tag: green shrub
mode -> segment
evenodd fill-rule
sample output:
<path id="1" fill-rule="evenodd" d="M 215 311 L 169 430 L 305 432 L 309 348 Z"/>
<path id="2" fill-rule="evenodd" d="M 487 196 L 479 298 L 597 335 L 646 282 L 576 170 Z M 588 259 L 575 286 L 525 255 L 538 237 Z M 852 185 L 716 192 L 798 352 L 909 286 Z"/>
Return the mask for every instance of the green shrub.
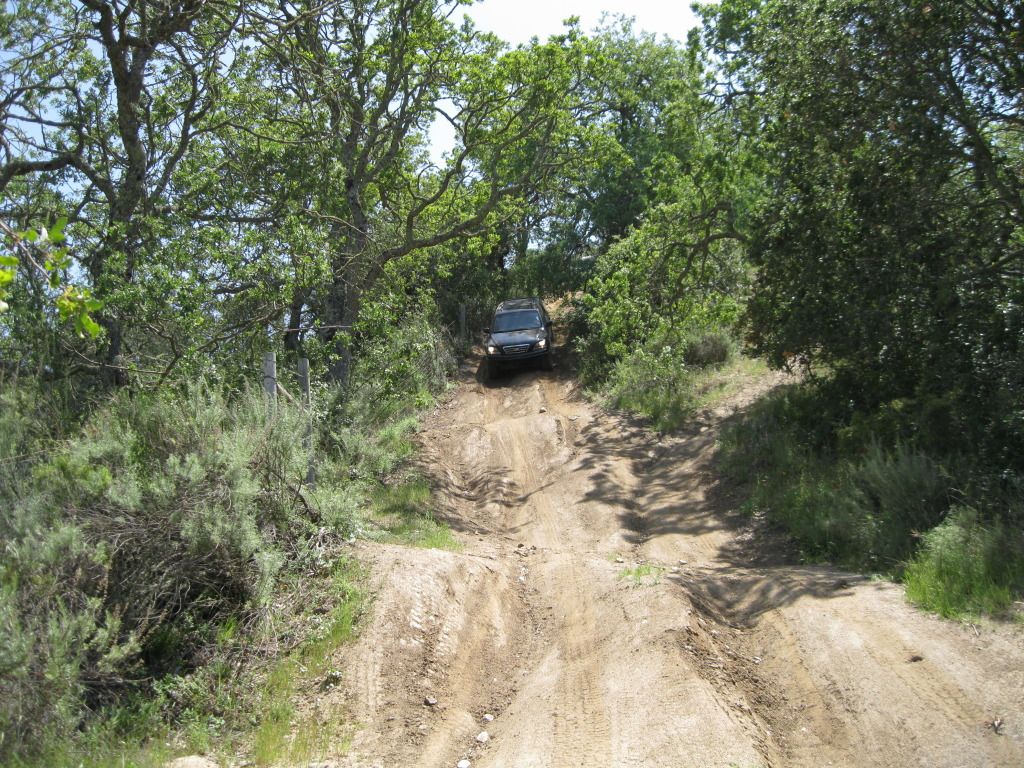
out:
<path id="1" fill-rule="evenodd" d="M 669 430 L 680 427 L 701 404 L 706 388 L 708 371 L 717 369 L 734 358 L 735 344 L 724 331 L 702 331 L 687 335 L 672 335 L 655 339 L 635 349 L 614 363 L 602 387 L 612 407 L 628 410 L 650 419 L 657 430 Z"/>
<path id="2" fill-rule="evenodd" d="M 920 535 L 941 522 L 949 506 L 950 479 L 939 464 L 918 450 L 901 443 L 890 449 L 874 441 L 863 451 L 840 451 L 830 446 L 827 429 L 822 429 L 822 414 L 828 410 L 814 408 L 823 391 L 794 386 L 780 391 L 758 403 L 740 423 L 723 435 L 723 468 L 737 480 L 753 481 L 752 504 L 769 512 L 771 516 L 789 529 L 809 557 L 823 557 L 874 570 L 897 572 L 918 544 Z"/>
<path id="3" fill-rule="evenodd" d="M 91 711 L 134 690 L 151 676 L 189 665 L 202 646 L 212 640 L 215 626 L 229 615 L 252 616 L 263 609 L 284 563 L 302 559 L 306 539 L 318 530 L 324 516 L 315 496 L 302 486 L 309 458 L 301 439 L 308 417 L 283 403 L 271 414 L 258 393 L 230 399 L 199 385 L 179 394 L 118 396 L 88 420 L 80 436 L 58 447 L 32 469 L 0 523 L 0 532 L 6 544 L 0 558 L 0 762 L 31 753 L 43 743 L 74 739 Z"/>
<path id="4" fill-rule="evenodd" d="M 981 523 L 977 510 L 962 506 L 954 509 L 943 523 L 925 534 L 922 547 L 906 569 L 905 578 L 908 597 L 923 607 L 948 617 L 955 617 L 967 613 L 999 614 L 1007 609 L 1024 586 L 1024 549 L 1019 532 L 1014 532 L 998 519 L 988 524 Z"/>
<path id="5" fill-rule="evenodd" d="M 874 443 L 863 458 L 851 464 L 847 470 L 847 480 L 843 485 L 845 495 L 842 501 L 850 518 L 855 519 L 860 540 L 855 548 L 860 556 L 883 569 L 897 568 L 911 554 L 921 535 L 936 526 L 945 516 L 949 507 L 950 481 L 938 464 L 924 454 L 900 444 L 891 452 Z"/>
<path id="6" fill-rule="evenodd" d="M 923 410 L 908 402 L 887 402 L 872 412 L 853 410 L 845 423 L 834 399 L 834 383 L 798 385 L 781 389 L 754 405 L 742 420 L 724 432 L 721 442 L 721 468 L 733 479 L 750 484 L 749 508 L 762 510 L 789 530 L 808 558 L 826 558 L 859 568 L 905 578 L 911 599 L 944 615 L 1001 612 L 1024 587 L 1024 544 L 1021 540 L 1021 478 L 1011 472 L 997 476 L 980 472 L 978 463 L 966 463 L 958 456 L 947 457 L 948 464 L 959 466 L 955 477 L 935 458 L 902 437 L 917 433 L 922 425 L 917 414 L 936 411 L 932 402 Z"/>
<path id="7" fill-rule="evenodd" d="M 728 334 L 720 330 L 711 330 L 698 333 L 685 340 L 683 350 L 683 359 L 687 365 L 702 367 L 725 364 L 734 358 L 736 354 L 736 344 L 734 339 Z"/>
<path id="8" fill-rule="evenodd" d="M 426 316 L 418 315 L 407 319 L 397 326 L 387 325 L 374 329 L 374 334 L 365 339 L 354 363 L 349 387 L 338 391 L 332 415 L 334 421 L 368 434 L 431 404 L 436 393 L 444 390 L 455 367 L 452 339 Z"/>

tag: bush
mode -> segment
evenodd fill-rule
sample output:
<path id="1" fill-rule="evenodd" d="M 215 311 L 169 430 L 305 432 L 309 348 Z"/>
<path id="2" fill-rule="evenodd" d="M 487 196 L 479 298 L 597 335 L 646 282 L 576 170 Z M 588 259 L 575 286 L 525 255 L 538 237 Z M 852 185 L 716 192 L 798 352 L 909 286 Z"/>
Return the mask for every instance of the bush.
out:
<path id="1" fill-rule="evenodd" d="M 816 388 L 804 385 L 783 389 L 758 403 L 742 421 L 723 435 L 723 469 L 739 481 L 753 480 L 752 505 L 764 509 L 791 531 L 808 556 L 836 559 L 855 566 L 896 573 L 916 548 L 921 535 L 942 521 L 948 511 L 953 482 L 941 465 L 918 449 L 902 442 L 889 449 L 876 440 L 862 449 L 859 442 L 836 441 L 835 435 L 845 433 L 832 407 L 820 400 L 831 392 L 830 387 Z"/>
<path id="2" fill-rule="evenodd" d="M 671 343 L 664 339 L 656 340 L 638 348 L 614 364 L 604 386 L 610 405 L 648 417 L 657 429 L 668 430 L 680 427 L 700 404 L 708 369 L 719 367 L 733 358 L 734 347 L 726 334 L 721 332 L 706 332 Z"/>
<path id="3" fill-rule="evenodd" d="M 742 420 L 724 433 L 721 444 L 722 469 L 733 478 L 751 484 L 750 507 L 762 510 L 790 531 L 807 557 L 836 560 L 852 566 L 904 578 L 911 600 L 949 617 L 967 612 L 996 613 L 1004 611 L 1024 587 L 1024 543 L 1019 532 L 1024 513 L 1020 504 L 1021 478 L 1009 472 L 994 476 L 980 472 L 979 465 L 960 462 L 954 477 L 936 457 L 900 437 L 919 431 L 913 403 L 889 403 L 869 414 L 854 410 L 845 424 L 834 400 L 834 383 L 823 386 L 801 385 L 781 389 L 755 405 Z M 896 441 L 887 446 L 880 437 Z"/>
<path id="4" fill-rule="evenodd" d="M 896 568 L 913 552 L 920 536 L 941 522 L 948 510 L 950 481 L 939 466 L 927 456 L 904 445 L 899 445 L 889 452 L 875 442 L 860 461 L 852 462 L 846 472 L 848 479 L 843 485 L 845 493 L 841 504 L 847 508 L 847 515 L 856 521 L 858 541 L 855 548 L 866 561 L 881 566 L 885 569 Z"/>
<path id="5" fill-rule="evenodd" d="M 999 614 L 1011 606 L 1015 594 L 1024 589 L 1024 550 L 1019 533 L 1015 534 L 998 519 L 987 525 L 980 521 L 978 512 L 974 508 L 961 506 L 954 509 L 942 524 L 925 534 L 921 550 L 908 566 L 905 575 L 908 597 L 923 607 L 947 617 L 954 617 L 967 613 Z"/>
<path id="6" fill-rule="evenodd" d="M 333 421 L 368 431 L 379 429 L 394 419 L 409 415 L 433 402 L 434 395 L 444 389 L 455 366 L 452 338 L 425 315 L 416 315 L 395 326 L 384 324 L 365 339 L 354 364 L 349 388 L 340 392 L 333 410 Z"/>
<path id="7" fill-rule="evenodd" d="M 302 558 L 305 540 L 321 523 L 321 511 L 302 485 L 309 458 L 300 438 L 308 417 L 282 403 L 272 416 L 258 393 L 228 398 L 199 385 L 179 394 L 118 396 L 88 420 L 81 435 L 62 446 L 33 469 L 0 523 L 0 534 L 7 545 L 0 554 L 0 742 L 0 762 L 30 753 L 44 742 L 71 738 L 93 709 L 141 686 L 144 680 L 172 669 L 188 668 L 218 622 L 235 615 L 251 616 L 262 609 L 286 560 Z"/>
<path id="8" fill-rule="evenodd" d="M 702 367 L 725 364 L 734 358 L 736 353 L 736 343 L 730 335 L 720 330 L 712 330 L 695 334 L 684 341 L 683 359 L 687 365 Z"/>

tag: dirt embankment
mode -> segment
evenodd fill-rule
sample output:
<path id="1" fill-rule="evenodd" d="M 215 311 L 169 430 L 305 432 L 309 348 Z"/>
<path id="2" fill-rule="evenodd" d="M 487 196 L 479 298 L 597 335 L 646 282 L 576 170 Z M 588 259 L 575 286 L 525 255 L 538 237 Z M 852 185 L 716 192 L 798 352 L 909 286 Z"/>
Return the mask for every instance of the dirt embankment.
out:
<path id="1" fill-rule="evenodd" d="M 1024 633 L 1016 627 L 958 625 L 923 615 L 906 604 L 898 587 L 796 562 L 783 538 L 735 511 L 737 500 L 711 470 L 715 439 L 722 424 L 773 382 L 753 385 L 673 438 L 660 438 L 626 419 L 601 413 L 579 395 L 574 381 L 562 372 L 523 371 L 483 384 L 468 365 L 458 391 L 427 423 L 422 435 L 423 469 L 434 482 L 438 507 L 465 547 L 457 553 L 363 544 L 360 555 L 371 562 L 375 593 L 371 619 L 339 665 L 349 673 L 340 694 L 360 728 L 342 765 L 453 767 L 465 759 L 480 767 L 889 766 L 1022 766 L 1024 760 Z"/>

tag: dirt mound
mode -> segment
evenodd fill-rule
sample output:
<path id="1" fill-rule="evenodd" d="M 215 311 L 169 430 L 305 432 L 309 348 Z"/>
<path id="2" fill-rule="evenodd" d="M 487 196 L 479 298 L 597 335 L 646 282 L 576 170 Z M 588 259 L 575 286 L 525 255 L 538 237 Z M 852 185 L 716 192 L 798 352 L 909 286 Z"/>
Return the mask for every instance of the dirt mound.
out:
<path id="1" fill-rule="evenodd" d="M 467 367 L 461 388 L 428 421 L 422 434 L 422 468 L 434 482 L 438 507 L 465 546 L 455 553 L 361 544 L 374 576 L 373 618 L 339 664 L 349 672 L 341 692 L 360 728 L 344 765 L 450 767 L 467 758 L 475 766 L 602 766 L 1024 766 L 1024 650 L 1019 628 L 959 626 L 923 615 L 906 605 L 900 590 L 826 568 L 794 565 L 783 536 L 737 513 L 734 493 L 716 482 L 711 461 L 719 426 L 773 382 L 755 382 L 679 436 L 661 439 L 628 419 L 601 413 L 580 396 L 571 377 L 534 371 L 515 373 L 484 384 Z"/>

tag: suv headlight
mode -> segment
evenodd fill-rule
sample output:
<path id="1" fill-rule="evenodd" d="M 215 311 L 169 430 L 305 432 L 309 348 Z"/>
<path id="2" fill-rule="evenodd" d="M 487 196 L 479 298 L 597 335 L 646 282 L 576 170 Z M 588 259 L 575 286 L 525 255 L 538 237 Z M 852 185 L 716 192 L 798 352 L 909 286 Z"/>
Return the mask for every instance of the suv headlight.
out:
<path id="1" fill-rule="evenodd" d="M 547 341 L 545 338 L 541 338 L 536 344 L 537 349 L 545 349 L 547 346 Z"/>
<path id="2" fill-rule="evenodd" d="M 489 355 L 490 354 L 496 354 L 497 352 L 497 346 L 493 344 L 488 344 L 486 348 Z"/>

